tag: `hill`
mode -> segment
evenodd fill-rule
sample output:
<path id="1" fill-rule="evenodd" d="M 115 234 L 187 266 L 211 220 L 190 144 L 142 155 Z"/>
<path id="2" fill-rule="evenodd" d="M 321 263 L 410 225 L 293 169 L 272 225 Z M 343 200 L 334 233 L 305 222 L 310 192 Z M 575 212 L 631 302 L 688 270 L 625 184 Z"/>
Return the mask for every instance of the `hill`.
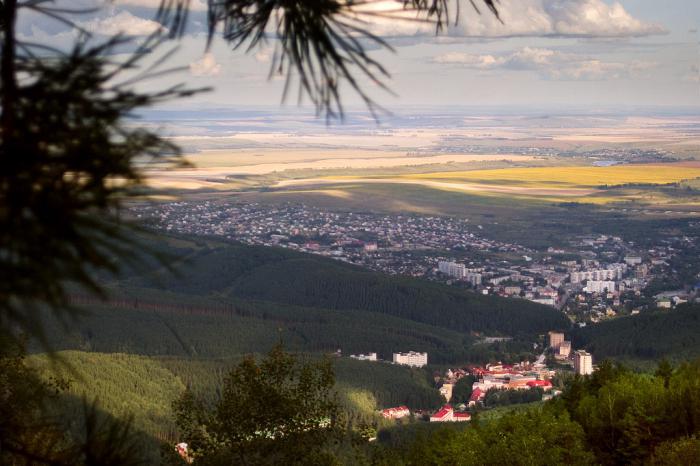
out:
<path id="1" fill-rule="evenodd" d="M 677 360 L 694 358 L 700 356 L 700 305 L 683 305 L 672 311 L 660 311 L 619 318 L 578 329 L 573 333 L 573 342 L 576 347 L 583 347 L 593 353 L 598 361 L 607 358 L 649 360 L 664 358 Z"/>
<path id="2" fill-rule="evenodd" d="M 158 440 L 176 441 L 177 431 L 171 405 L 189 386 L 199 398 L 212 403 L 217 401 L 224 378 L 241 358 L 207 359 L 164 357 L 150 357 L 120 353 L 102 353 L 75 351 L 61 351 L 52 360 L 43 354 L 31 355 L 27 361 L 47 379 L 58 376 L 70 382 L 70 388 L 55 407 L 65 420 L 80 419 L 83 407 L 83 398 L 90 402 L 96 399 L 103 413 L 122 419 L 133 418 L 135 428 Z M 359 361 L 344 358 L 333 360 L 338 398 L 348 414 L 357 419 L 380 421 L 376 410 L 387 407 L 406 405 L 413 409 L 433 409 L 441 404 L 442 398 L 429 381 L 430 372 L 424 369 L 414 369 L 388 364 Z M 70 423 L 68 428 L 79 428 Z M 58 360 L 61 364 L 54 364 Z"/>
<path id="3" fill-rule="evenodd" d="M 291 351 L 334 352 L 340 348 L 346 354 L 372 351 L 389 360 L 392 352 L 412 349 L 429 352 L 432 363 L 482 362 L 495 358 L 520 361 L 530 346 L 522 344 L 551 329 L 568 328 L 567 318 L 554 309 L 526 301 L 483 296 L 448 286 L 415 279 L 384 275 L 321 257 L 275 248 L 248 246 L 216 240 L 162 237 L 157 244 L 146 244 L 164 255 L 177 258 L 173 264 L 174 273 L 152 260 L 145 269 L 129 270 L 122 279 L 110 282 L 111 298 L 105 303 L 76 293 L 73 301 L 89 312 L 67 329 L 49 316 L 45 318 L 50 343 L 56 348 L 151 355 L 210 358 L 231 357 L 245 353 L 266 352 L 281 339 Z M 476 334 L 515 336 L 514 342 L 489 345 L 474 345 Z"/>
<path id="4" fill-rule="evenodd" d="M 179 276 L 160 270 L 130 278 L 121 284 L 143 288 L 170 290 L 201 296 L 215 296 L 223 300 L 234 299 L 348 311 L 356 310 L 373 312 L 458 331 L 510 335 L 537 335 L 555 328 L 568 328 L 568 321 L 561 313 L 549 307 L 526 301 L 479 295 L 445 285 L 410 278 L 384 275 L 349 264 L 322 257 L 278 248 L 248 246 L 224 241 L 209 241 L 191 245 L 185 259 L 176 266 Z M 179 255 L 184 252 L 180 244 Z"/>

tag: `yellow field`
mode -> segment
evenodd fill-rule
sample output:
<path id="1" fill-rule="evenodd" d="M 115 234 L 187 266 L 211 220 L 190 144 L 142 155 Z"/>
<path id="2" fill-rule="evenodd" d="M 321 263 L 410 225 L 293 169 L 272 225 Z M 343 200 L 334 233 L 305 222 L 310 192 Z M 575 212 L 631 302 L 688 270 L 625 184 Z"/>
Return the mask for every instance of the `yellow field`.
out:
<path id="1" fill-rule="evenodd" d="M 348 198 L 352 195 L 346 190 L 352 186 L 375 186 L 384 185 L 396 187 L 396 199 L 400 200 L 402 186 L 412 185 L 439 191 L 458 193 L 484 198 L 552 202 L 576 202 L 601 205 L 619 202 L 635 202 L 647 205 L 666 206 L 696 206 L 700 201 L 697 195 L 683 190 L 672 192 L 636 186 L 624 186 L 613 191 L 601 189 L 602 185 L 613 186 L 637 184 L 658 185 L 700 179 L 700 163 L 691 163 L 632 165 L 625 165 L 610 167 L 594 167 L 590 166 L 513 168 L 398 175 L 390 177 L 384 176 L 337 176 L 283 180 L 274 184 L 278 195 L 285 195 L 294 192 L 318 193 L 333 192 L 333 198 Z"/>
<path id="2" fill-rule="evenodd" d="M 401 178 L 410 179 L 421 179 L 465 181 L 479 183 L 487 183 L 517 185 L 532 187 L 591 187 L 605 185 L 617 185 L 634 183 L 639 184 L 667 184 L 700 177 L 700 167 L 685 166 L 678 164 L 666 164 L 664 165 L 621 165 L 609 167 L 594 167 L 590 166 L 568 167 L 520 168 L 417 174 L 406 175 Z"/>

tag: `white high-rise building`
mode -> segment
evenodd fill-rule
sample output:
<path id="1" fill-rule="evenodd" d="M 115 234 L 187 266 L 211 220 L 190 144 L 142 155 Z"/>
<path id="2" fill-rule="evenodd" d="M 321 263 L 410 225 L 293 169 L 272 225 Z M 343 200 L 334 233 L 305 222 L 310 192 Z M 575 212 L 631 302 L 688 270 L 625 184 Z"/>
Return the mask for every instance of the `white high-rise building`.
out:
<path id="1" fill-rule="evenodd" d="M 466 269 L 465 265 L 453 262 L 447 261 L 440 261 L 438 264 L 438 270 L 442 273 L 455 278 L 462 279 L 466 274 Z"/>
<path id="2" fill-rule="evenodd" d="M 424 352 L 425 353 L 410 351 L 406 353 L 393 353 L 393 361 L 395 364 L 406 365 L 413 367 L 423 367 L 427 365 L 428 361 L 428 354 Z"/>
<path id="3" fill-rule="evenodd" d="M 586 292 L 591 293 L 595 293 L 612 292 L 616 290 L 616 283 L 617 282 L 613 281 L 588 280 L 585 287 Z"/>
<path id="4" fill-rule="evenodd" d="M 454 278 L 467 281 L 473 285 L 482 285 L 482 274 L 476 272 L 471 269 L 467 269 L 465 265 L 449 261 L 440 261 L 438 264 L 438 270 L 442 273 Z"/>
<path id="5" fill-rule="evenodd" d="M 591 354 L 583 350 L 579 350 L 574 353 L 574 365 L 575 373 L 581 375 L 588 375 L 593 373 L 592 358 Z"/>

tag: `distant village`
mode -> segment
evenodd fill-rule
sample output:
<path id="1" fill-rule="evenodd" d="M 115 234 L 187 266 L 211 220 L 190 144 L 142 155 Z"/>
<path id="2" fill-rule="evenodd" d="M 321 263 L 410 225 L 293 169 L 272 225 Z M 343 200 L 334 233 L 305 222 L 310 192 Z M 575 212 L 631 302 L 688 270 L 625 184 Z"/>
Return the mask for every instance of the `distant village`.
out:
<path id="1" fill-rule="evenodd" d="M 567 247 L 551 247 L 546 251 L 536 251 L 513 242 L 501 242 L 484 237 L 482 226 L 465 220 L 447 217 L 415 215 L 385 215 L 368 213 L 332 212 L 297 204 L 273 207 L 255 203 L 243 204 L 203 201 L 140 205 L 133 208 L 131 212 L 139 218 L 151 220 L 167 231 L 200 235 L 216 235 L 254 245 L 276 246 L 324 256 L 382 272 L 423 278 L 466 288 L 481 294 L 523 299 L 559 308 L 580 326 L 621 315 L 633 315 L 649 308 L 671 309 L 678 305 L 699 299 L 700 282 L 686 289 L 647 292 L 648 285 L 656 278 L 670 275 L 672 259 L 688 248 L 696 247 L 693 237 L 660 238 L 653 248 L 642 248 L 617 236 L 605 235 L 572 237 Z M 458 258 L 465 251 L 479 252 L 478 257 Z"/>

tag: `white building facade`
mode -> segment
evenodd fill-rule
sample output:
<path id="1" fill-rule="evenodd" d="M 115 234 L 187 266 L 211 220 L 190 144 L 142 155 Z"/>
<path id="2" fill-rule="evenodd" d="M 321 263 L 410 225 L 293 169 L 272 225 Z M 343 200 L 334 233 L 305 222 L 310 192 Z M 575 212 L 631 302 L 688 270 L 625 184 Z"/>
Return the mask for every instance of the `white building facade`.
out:
<path id="1" fill-rule="evenodd" d="M 428 363 L 428 354 L 424 352 L 422 353 L 420 352 L 410 351 L 406 353 L 393 353 L 393 363 L 401 365 L 405 365 L 413 367 L 425 367 Z"/>

